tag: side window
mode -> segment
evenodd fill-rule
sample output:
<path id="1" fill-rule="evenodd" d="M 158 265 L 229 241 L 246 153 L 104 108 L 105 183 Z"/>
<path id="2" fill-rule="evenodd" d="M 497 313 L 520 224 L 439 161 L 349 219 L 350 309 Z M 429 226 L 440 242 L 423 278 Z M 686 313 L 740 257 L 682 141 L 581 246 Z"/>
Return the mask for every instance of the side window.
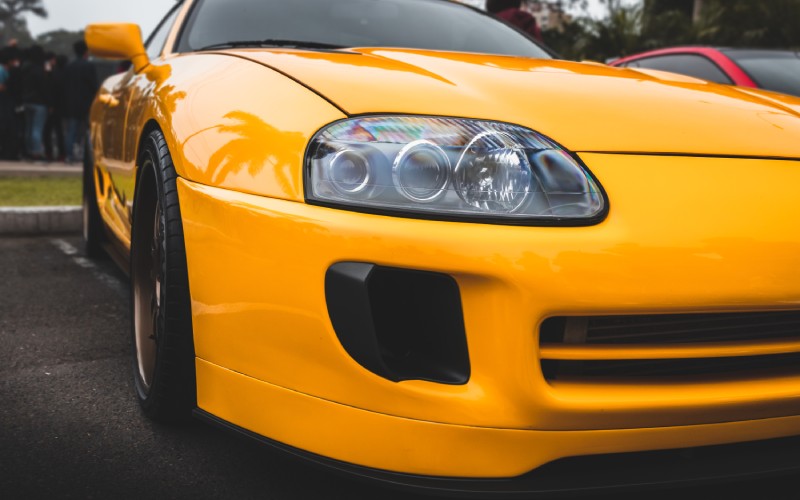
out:
<path id="1" fill-rule="evenodd" d="M 710 60 L 703 56 L 691 54 L 674 54 L 640 59 L 627 64 L 628 67 L 638 67 L 672 72 L 686 75 L 718 83 L 727 84 L 733 84 L 732 80 L 717 66 Z"/>
<path id="2" fill-rule="evenodd" d="M 148 39 L 146 46 L 148 57 L 152 60 L 158 58 L 161 54 L 164 48 L 168 36 L 180 10 L 181 5 L 179 2 L 162 21 Z"/>

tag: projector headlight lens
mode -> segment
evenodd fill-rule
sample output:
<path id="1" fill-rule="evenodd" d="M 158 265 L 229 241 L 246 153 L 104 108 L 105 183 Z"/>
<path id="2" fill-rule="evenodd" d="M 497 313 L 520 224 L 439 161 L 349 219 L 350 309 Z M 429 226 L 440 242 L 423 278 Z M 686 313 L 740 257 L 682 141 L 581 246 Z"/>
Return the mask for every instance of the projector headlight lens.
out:
<path id="1" fill-rule="evenodd" d="M 446 193 L 450 177 L 451 167 L 448 155 L 438 146 L 429 140 L 419 140 L 411 143 L 401 149 L 393 162 L 393 182 L 398 192 L 412 202 L 425 203 L 430 203 L 438 199 Z"/>
<path id="2" fill-rule="evenodd" d="M 326 173 L 331 184 L 334 189 L 344 196 L 353 195 L 363 191 L 369 184 L 371 177 L 371 167 L 366 157 L 357 151 L 349 149 L 344 149 L 337 152 L 326 165 Z"/>

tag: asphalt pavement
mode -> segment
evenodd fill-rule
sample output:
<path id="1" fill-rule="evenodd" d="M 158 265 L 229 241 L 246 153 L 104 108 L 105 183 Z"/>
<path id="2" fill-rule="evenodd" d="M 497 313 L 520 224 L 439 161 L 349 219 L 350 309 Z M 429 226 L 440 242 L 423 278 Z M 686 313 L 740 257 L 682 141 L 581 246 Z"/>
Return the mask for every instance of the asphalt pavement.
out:
<path id="1" fill-rule="evenodd" d="M 331 473 L 198 422 L 180 428 L 153 424 L 143 417 L 133 396 L 127 280 L 109 261 L 90 261 L 84 257 L 78 237 L 45 236 L 34 238 L 0 237 L 0 454 L 0 499 L 74 498 L 119 499 L 403 499 L 428 498 Z M 800 478 L 794 477 L 713 488 L 636 494 L 623 498 L 800 498 Z"/>
<path id="2" fill-rule="evenodd" d="M 127 282 L 110 261 L 95 263 L 82 256 L 79 239 L 71 238 L 0 239 L 0 431 L 0 499 L 48 498 L 196 498 L 247 499 L 254 498 L 342 498 L 407 498 L 327 474 L 198 422 L 182 428 L 156 425 L 143 418 L 133 396 Z"/>

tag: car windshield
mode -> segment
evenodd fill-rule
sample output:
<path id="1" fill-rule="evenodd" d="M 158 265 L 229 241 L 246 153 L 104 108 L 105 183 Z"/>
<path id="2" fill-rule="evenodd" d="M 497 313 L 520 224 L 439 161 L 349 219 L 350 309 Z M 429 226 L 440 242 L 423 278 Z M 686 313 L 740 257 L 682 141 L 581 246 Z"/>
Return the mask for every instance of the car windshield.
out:
<path id="1" fill-rule="evenodd" d="M 732 51 L 725 52 L 730 57 L 746 71 L 756 84 L 765 89 L 793 95 L 800 96 L 800 57 L 798 53 L 787 51 Z"/>
<path id="2" fill-rule="evenodd" d="M 178 46 L 178 51 L 185 52 L 226 46 L 259 46 L 258 41 L 264 41 L 265 46 L 292 46 L 308 48 L 343 47 L 395 47 L 496 54 L 540 58 L 552 58 L 549 54 L 525 35 L 486 14 L 446 0 L 198 0 L 191 14 Z"/>

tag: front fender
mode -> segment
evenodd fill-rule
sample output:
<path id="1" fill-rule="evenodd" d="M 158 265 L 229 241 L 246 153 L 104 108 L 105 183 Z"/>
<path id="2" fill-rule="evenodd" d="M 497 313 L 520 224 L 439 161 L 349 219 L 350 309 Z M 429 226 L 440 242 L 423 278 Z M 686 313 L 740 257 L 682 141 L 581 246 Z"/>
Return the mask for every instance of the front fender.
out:
<path id="1" fill-rule="evenodd" d="M 344 114 L 327 101 L 307 88 L 280 73 L 254 62 L 237 57 L 219 54 L 202 53 L 179 56 L 148 68 L 138 80 L 136 90 L 143 98 L 133 100 L 128 119 L 127 134 L 136 134 L 126 139 L 128 160 L 133 162 L 138 155 L 139 139 L 147 124 L 155 121 L 165 134 L 178 175 L 196 183 L 280 199 L 303 201 L 303 158 L 306 146 L 314 134 L 326 124 L 344 118 Z"/>

